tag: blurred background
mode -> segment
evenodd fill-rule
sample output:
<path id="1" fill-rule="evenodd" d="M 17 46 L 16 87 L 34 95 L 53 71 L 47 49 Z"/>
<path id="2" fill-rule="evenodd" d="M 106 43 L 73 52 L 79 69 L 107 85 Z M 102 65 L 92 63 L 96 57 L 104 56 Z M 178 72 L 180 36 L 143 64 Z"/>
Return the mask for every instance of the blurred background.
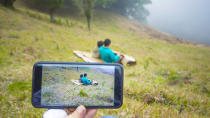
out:
<path id="1" fill-rule="evenodd" d="M 146 7 L 150 13 L 150 14 L 147 18 L 147 23 L 160 30 L 168 33 L 174 36 L 182 38 L 196 42 L 199 42 L 205 44 L 210 45 L 210 34 L 209 36 L 210 30 L 210 22 L 209 24 L 210 18 L 210 11 L 209 9 L 210 5 L 210 1 L 202 0 L 173 0 L 152 0 L 152 4 L 147 5 Z"/>

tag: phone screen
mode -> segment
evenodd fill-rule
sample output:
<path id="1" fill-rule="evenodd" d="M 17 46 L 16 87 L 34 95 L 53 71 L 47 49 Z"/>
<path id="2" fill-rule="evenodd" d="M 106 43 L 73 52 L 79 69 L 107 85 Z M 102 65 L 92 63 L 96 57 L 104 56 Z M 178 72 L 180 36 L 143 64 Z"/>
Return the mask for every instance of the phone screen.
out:
<path id="1" fill-rule="evenodd" d="M 114 106 L 114 102 L 115 74 L 115 66 L 97 65 L 78 65 L 56 64 L 40 64 L 42 68 L 41 85 L 41 103 L 40 101 L 41 106 L 76 106 L 81 104 L 87 106 Z"/>

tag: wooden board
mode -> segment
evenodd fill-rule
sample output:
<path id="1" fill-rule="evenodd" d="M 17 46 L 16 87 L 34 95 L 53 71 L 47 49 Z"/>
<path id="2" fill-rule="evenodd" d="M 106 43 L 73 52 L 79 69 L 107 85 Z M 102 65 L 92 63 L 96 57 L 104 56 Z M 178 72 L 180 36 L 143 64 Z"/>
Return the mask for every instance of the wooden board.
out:
<path id="1" fill-rule="evenodd" d="M 83 84 L 81 81 L 77 80 L 71 80 L 73 83 L 80 86 L 80 85 L 84 85 Z M 98 82 L 94 80 L 93 80 L 91 85 L 97 86 L 98 84 Z"/>
<path id="2" fill-rule="evenodd" d="M 86 62 L 94 62 L 101 63 L 104 62 L 100 59 L 99 59 L 92 57 L 91 53 L 80 51 L 73 51 L 74 54 L 81 58 Z"/>
<path id="3" fill-rule="evenodd" d="M 124 57 L 122 60 L 123 65 L 128 65 L 126 64 L 131 65 L 136 65 L 136 60 L 132 57 L 122 53 L 115 51 L 113 52 L 118 54 L 116 55 L 123 55 Z"/>
<path id="4" fill-rule="evenodd" d="M 74 84 L 79 85 L 83 85 L 83 83 L 82 83 L 78 80 L 71 80 Z"/>
<path id="5" fill-rule="evenodd" d="M 77 56 L 81 58 L 86 62 L 93 62 L 102 63 L 103 61 L 103 60 L 92 57 L 92 54 L 88 52 L 79 51 L 76 50 L 72 52 Z M 119 55 L 124 55 L 124 59 L 122 60 L 122 64 L 124 65 L 128 65 L 126 64 L 131 65 L 136 65 L 136 60 L 132 57 L 115 51 L 113 51 Z"/>

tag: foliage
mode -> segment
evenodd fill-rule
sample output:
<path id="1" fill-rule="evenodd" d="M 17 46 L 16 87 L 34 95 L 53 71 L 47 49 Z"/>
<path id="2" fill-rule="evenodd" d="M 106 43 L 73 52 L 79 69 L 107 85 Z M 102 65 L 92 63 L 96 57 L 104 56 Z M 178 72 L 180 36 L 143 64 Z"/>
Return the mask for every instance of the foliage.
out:
<path id="1" fill-rule="evenodd" d="M 144 69 L 148 69 L 150 63 L 152 62 L 153 58 L 152 57 L 148 57 L 145 61 L 144 65 Z"/>
<path id="2" fill-rule="evenodd" d="M 157 84 L 163 83 L 164 82 L 164 78 L 161 76 L 159 76 L 155 78 L 154 82 Z"/>
<path id="3" fill-rule="evenodd" d="M 8 7 L 12 7 L 13 9 L 13 3 L 17 0 L 0 0 L 0 3 L 5 6 Z"/>
<path id="4" fill-rule="evenodd" d="M 39 6 L 39 7 L 44 8 L 49 10 L 49 14 L 50 14 L 51 21 L 54 21 L 54 13 L 56 10 L 57 9 L 61 7 L 63 3 L 63 0 L 34 0 L 34 3 Z"/>
<path id="5" fill-rule="evenodd" d="M 170 72 L 170 75 L 168 79 L 170 80 L 168 81 L 173 81 L 181 78 L 181 74 L 176 72 L 172 70 L 168 71 Z"/>
<path id="6" fill-rule="evenodd" d="M 83 0 L 82 6 L 83 10 L 84 13 L 87 19 L 88 24 L 88 28 L 90 31 L 90 22 L 92 15 L 92 10 L 94 6 L 95 2 L 94 0 Z"/>
<path id="7" fill-rule="evenodd" d="M 9 85 L 8 88 L 10 92 L 15 93 L 16 93 L 16 90 L 22 91 L 27 90 L 31 88 L 31 83 L 27 82 L 17 81 L 19 82 L 15 82 Z"/>
<path id="8" fill-rule="evenodd" d="M 86 17 L 89 31 L 91 29 L 90 26 L 90 24 L 93 12 L 93 9 L 95 5 L 95 0 L 74 0 L 74 1 L 78 8 L 80 8 L 80 9 L 84 14 Z"/>
<path id="9" fill-rule="evenodd" d="M 113 3 L 117 1 L 118 0 L 96 0 L 96 6 L 100 7 L 98 6 L 100 6 L 104 8 L 108 7 L 108 6 L 113 4 Z"/>
<path id="10" fill-rule="evenodd" d="M 145 23 L 146 22 L 146 18 L 149 14 L 148 10 L 143 6 L 151 3 L 151 0 L 73 0 L 74 4 L 83 12 L 86 17 L 88 25 L 89 31 L 90 29 L 90 20 L 92 16 L 92 11 L 94 7 L 102 8 L 108 10 L 112 10 L 110 11 L 115 12 L 128 17 L 132 19 L 135 19 L 141 21 Z M 72 0 L 68 0 L 66 1 L 70 1 Z"/>
<path id="11" fill-rule="evenodd" d="M 128 16 L 130 18 L 142 21 L 142 22 L 146 22 L 146 18 L 149 14 L 148 10 L 143 6 L 151 3 L 151 0 L 110 0 L 109 3 L 111 4 L 109 4 L 106 2 L 100 5 L 102 6 L 106 5 L 107 6 L 103 8 L 110 9 L 115 12 L 119 13 L 125 16 Z"/>
<path id="12" fill-rule="evenodd" d="M 56 9 L 60 8 L 63 2 L 63 0 L 34 0 L 34 3 L 38 5 L 43 6 L 46 8 L 51 9 Z"/>
<path id="13" fill-rule="evenodd" d="M 79 95 L 82 97 L 88 97 L 88 94 L 82 90 L 79 92 Z"/>
<path id="14" fill-rule="evenodd" d="M 146 18 L 149 14 L 149 13 L 145 7 L 143 6 L 152 2 L 149 0 L 33 0 L 35 3 L 35 7 L 33 1 L 31 6 L 34 6 L 35 8 L 44 9 L 48 9 L 50 14 L 51 20 L 51 21 L 55 21 L 54 18 L 54 13 L 56 10 L 56 9 L 60 8 L 64 1 L 66 7 L 71 7 L 72 12 L 76 12 L 75 7 L 75 6 L 85 15 L 87 22 L 88 28 L 90 31 L 91 27 L 91 20 L 93 16 L 93 13 L 94 7 L 99 8 L 103 8 L 104 10 L 108 10 L 128 17 L 132 19 L 135 19 L 144 22 L 146 22 Z M 29 3 L 31 2 L 26 0 L 25 3 Z"/>

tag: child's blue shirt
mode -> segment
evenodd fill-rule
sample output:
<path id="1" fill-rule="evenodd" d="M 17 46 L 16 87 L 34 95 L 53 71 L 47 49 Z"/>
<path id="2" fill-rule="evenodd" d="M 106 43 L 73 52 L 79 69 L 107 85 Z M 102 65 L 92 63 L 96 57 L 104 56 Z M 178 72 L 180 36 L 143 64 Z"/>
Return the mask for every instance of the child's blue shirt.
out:
<path id="1" fill-rule="evenodd" d="M 84 85 L 90 85 L 91 83 L 90 79 L 89 81 L 87 77 L 82 77 L 81 80 Z"/>
<path id="2" fill-rule="evenodd" d="M 119 60 L 119 56 L 114 54 L 112 50 L 110 48 L 101 46 L 99 49 L 100 54 L 101 58 L 104 62 L 109 63 L 118 62 Z"/>

